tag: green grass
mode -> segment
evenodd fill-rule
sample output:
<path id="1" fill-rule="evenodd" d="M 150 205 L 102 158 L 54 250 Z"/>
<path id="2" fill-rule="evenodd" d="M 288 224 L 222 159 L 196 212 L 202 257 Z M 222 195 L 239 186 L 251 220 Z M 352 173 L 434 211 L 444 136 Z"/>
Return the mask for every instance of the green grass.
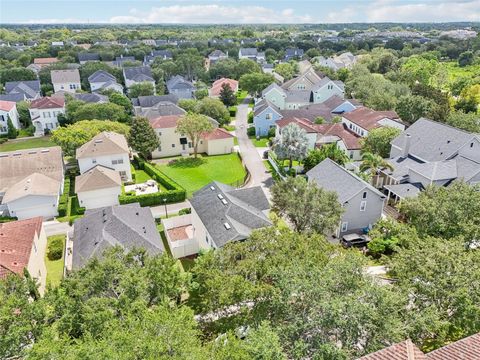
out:
<path id="1" fill-rule="evenodd" d="M 241 104 L 246 97 L 248 96 L 248 92 L 244 90 L 239 90 L 237 93 L 237 104 Z"/>
<path id="2" fill-rule="evenodd" d="M 8 141 L 0 145 L 0 152 L 4 152 L 11 151 L 27 149 L 45 147 L 51 147 L 56 145 L 51 141 L 49 137 L 39 137 L 37 138 L 24 140 L 12 141 Z"/>
<path id="3" fill-rule="evenodd" d="M 45 261 L 47 270 L 47 274 L 46 283 L 49 284 L 49 283 L 53 286 L 57 286 L 60 282 L 63 276 L 64 262 L 64 253 L 61 259 L 52 261 L 48 259 L 47 254 L 45 256 Z M 65 244 L 65 235 L 55 235 L 47 238 L 47 250 L 48 248 L 48 243 L 52 242 L 55 238 L 61 238 L 63 242 L 63 247 Z"/>
<path id="4" fill-rule="evenodd" d="M 144 183 L 152 178 L 143 170 L 135 170 L 135 176 L 136 174 L 135 180 L 136 184 L 139 184 Z"/>
<path id="5" fill-rule="evenodd" d="M 234 137 L 234 145 L 238 145 L 238 138 L 236 137 Z"/>
<path id="6" fill-rule="evenodd" d="M 233 125 L 224 125 L 223 128 L 228 131 L 233 131 L 237 128 Z"/>
<path id="7" fill-rule="evenodd" d="M 268 147 L 269 139 L 266 137 L 261 137 L 257 140 L 258 139 L 254 136 L 249 136 L 250 139 L 255 147 Z"/>
<path id="8" fill-rule="evenodd" d="M 196 160 L 192 157 L 186 158 L 177 158 L 167 164 L 158 164 L 156 167 L 179 184 L 186 189 L 189 198 L 193 193 L 214 180 L 227 184 L 232 184 L 236 182 L 242 182 L 245 177 L 246 173 L 236 153 L 213 156 L 200 155 Z"/>

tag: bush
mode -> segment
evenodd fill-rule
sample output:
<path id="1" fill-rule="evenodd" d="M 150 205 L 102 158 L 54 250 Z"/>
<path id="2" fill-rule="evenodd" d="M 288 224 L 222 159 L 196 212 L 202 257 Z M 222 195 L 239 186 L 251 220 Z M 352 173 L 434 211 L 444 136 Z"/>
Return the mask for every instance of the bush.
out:
<path id="1" fill-rule="evenodd" d="M 0 137 L 0 144 L 2 144 L 8 141 L 9 140 L 5 137 Z"/>
<path id="2" fill-rule="evenodd" d="M 247 135 L 250 136 L 255 136 L 256 133 L 255 128 L 256 127 L 249 127 L 247 130 Z"/>
<path id="3" fill-rule="evenodd" d="M 78 197 L 76 196 L 74 196 L 70 198 L 71 208 L 70 214 L 75 216 L 76 215 L 83 215 L 85 212 L 85 208 L 80 206 L 79 203 Z"/>
<path id="4" fill-rule="evenodd" d="M 66 177 L 64 181 L 64 190 L 61 196 L 60 195 L 58 210 L 59 217 L 63 217 L 67 215 L 68 200 L 70 189 L 70 178 Z"/>
<path id="5" fill-rule="evenodd" d="M 0 223 L 4 223 L 12 221 L 15 221 L 19 219 L 16 217 L 0 216 Z"/>
<path id="6" fill-rule="evenodd" d="M 230 118 L 231 117 L 235 117 L 237 112 L 237 108 L 236 106 L 233 106 L 229 107 Z"/>
<path id="7" fill-rule="evenodd" d="M 251 113 L 250 111 L 248 115 L 247 122 L 250 124 L 252 124 L 254 119 L 254 114 L 252 110 Z"/>
<path id="8" fill-rule="evenodd" d="M 183 208 L 185 209 L 181 209 L 178 214 L 180 215 L 191 214 L 191 208 Z"/>
<path id="9" fill-rule="evenodd" d="M 48 259 L 52 261 L 61 259 L 63 254 L 63 239 L 60 237 L 55 237 L 48 245 L 48 253 L 47 255 Z"/>
<path id="10" fill-rule="evenodd" d="M 268 132 L 268 138 L 274 138 L 276 135 L 276 129 L 275 127 L 271 127 Z"/>

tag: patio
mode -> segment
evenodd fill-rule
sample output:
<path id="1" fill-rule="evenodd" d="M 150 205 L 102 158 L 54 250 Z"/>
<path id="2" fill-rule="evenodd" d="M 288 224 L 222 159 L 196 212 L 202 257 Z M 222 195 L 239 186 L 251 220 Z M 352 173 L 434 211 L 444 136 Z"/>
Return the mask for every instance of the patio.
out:
<path id="1" fill-rule="evenodd" d="M 136 196 L 141 195 L 155 193 L 159 192 L 158 184 L 153 180 L 147 180 L 145 183 L 129 185 L 125 186 L 125 193 L 134 191 Z"/>

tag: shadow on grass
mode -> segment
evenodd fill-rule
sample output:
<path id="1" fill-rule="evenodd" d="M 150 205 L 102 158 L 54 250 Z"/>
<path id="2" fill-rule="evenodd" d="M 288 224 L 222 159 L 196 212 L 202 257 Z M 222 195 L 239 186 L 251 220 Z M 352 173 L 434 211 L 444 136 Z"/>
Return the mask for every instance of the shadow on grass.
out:
<path id="1" fill-rule="evenodd" d="M 176 159 L 169 162 L 168 165 L 169 167 L 178 168 L 191 168 L 200 166 L 207 162 L 206 161 L 206 160 L 202 158 L 184 158 L 180 159 Z"/>

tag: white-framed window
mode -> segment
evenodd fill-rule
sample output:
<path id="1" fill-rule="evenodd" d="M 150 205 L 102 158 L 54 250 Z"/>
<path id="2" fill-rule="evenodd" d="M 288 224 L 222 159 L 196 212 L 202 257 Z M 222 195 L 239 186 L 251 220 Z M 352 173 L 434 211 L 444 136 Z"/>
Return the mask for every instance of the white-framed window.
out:
<path id="1" fill-rule="evenodd" d="M 47 117 L 50 118 L 51 116 L 50 112 L 43 112 L 43 116 L 47 118 Z"/>
<path id="2" fill-rule="evenodd" d="M 342 222 L 341 228 L 341 232 L 344 232 L 348 230 L 348 222 Z"/>
<path id="3" fill-rule="evenodd" d="M 175 144 L 172 144 L 172 148 L 175 148 Z"/>
<path id="4" fill-rule="evenodd" d="M 76 85 L 75 84 L 71 84 L 69 85 L 70 89 L 75 90 L 76 89 Z"/>
<path id="5" fill-rule="evenodd" d="M 365 199 L 367 198 L 367 191 L 364 191 L 362 195 L 362 198 Z"/>
<path id="6" fill-rule="evenodd" d="M 360 206 L 360 211 L 362 211 L 362 212 L 366 210 L 367 202 L 365 201 L 361 201 Z"/>
<path id="7" fill-rule="evenodd" d="M 272 114 L 271 113 L 267 113 L 265 116 L 266 121 L 267 120 L 271 120 L 272 118 Z"/>
<path id="8" fill-rule="evenodd" d="M 158 149 L 159 152 L 163 151 L 162 150 L 161 146 L 159 146 Z"/>

